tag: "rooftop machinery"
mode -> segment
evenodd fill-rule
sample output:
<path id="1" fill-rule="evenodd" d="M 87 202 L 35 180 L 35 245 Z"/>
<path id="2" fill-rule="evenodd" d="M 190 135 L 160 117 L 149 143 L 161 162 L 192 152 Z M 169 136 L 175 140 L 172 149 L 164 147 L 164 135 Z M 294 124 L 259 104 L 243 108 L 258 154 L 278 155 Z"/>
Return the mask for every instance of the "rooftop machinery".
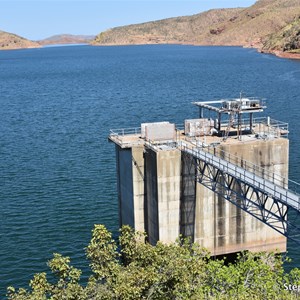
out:
<path id="1" fill-rule="evenodd" d="M 193 102 L 193 104 L 199 107 L 200 111 L 200 119 L 204 118 L 204 109 L 208 110 L 210 113 L 214 111 L 217 115 L 214 121 L 214 127 L 216 131 L 219 136 L 223 136 L 225 141 L 228 137 L 230 132 L 234 130 L 234 134 L 238 135 L 238 139 L 243 133 L 243 131 L 247 131 L 247 133 L 253 133 L 253 113 L 262 112 L 266 107 L 263 99 L 255 98 L 243 98 L 241 97 L 236 99 L 225 99 L 209 101 L 201 102 Z M 247 113 L 249 114 L 249 119 L 242 119 L 242 115 Z M 226 122 L 222 124 L 222 116 L 227 114 Z"/>

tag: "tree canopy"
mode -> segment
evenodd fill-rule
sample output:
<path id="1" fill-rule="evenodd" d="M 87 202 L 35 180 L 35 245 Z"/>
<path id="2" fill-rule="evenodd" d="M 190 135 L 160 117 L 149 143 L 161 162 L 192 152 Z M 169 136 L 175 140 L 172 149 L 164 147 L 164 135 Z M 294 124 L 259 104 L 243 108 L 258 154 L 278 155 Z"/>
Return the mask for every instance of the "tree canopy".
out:
<path id="1" fill-rule="evenodd" d="M 89 299 L 102 300 L 161 299 L 271 299 L 296 299 L 300 291 L 300 270 L 296 268 L 288 272 L 284 272 L 282 256 L 271 253 L 262 252 L 258 253 L 243 252 L 238 255 L 235 263 L 226 263 L 224 259 L 212 259 L 207 250 L 186 239 L 180 238 L 175 242 L 170 244 L 164 244 L 160 242 L 153 246 L 146 242 L 144 233 L 136 232 L 128 226 L 123 226 L 120 230 L 118 242 L 113 239 L 111 234 L 104 225 L 95 225 L 92 234 L 91 240 L 86 249 L 86 255 L 89 261 L 92 274 L 85 286 L 80 282 L 81 271 L 70 264 L 70 258 L 55 253 L 47 265 L 57 280 L 48 280 L 46 272 L 35 274 L 27 289 L 22 288 L 17 290 L 11 286 L 7 290 L 7 296 L 9 300 L 34 300 L 51 299 L 55 300 L 68 299 L 84 300 Z"/>

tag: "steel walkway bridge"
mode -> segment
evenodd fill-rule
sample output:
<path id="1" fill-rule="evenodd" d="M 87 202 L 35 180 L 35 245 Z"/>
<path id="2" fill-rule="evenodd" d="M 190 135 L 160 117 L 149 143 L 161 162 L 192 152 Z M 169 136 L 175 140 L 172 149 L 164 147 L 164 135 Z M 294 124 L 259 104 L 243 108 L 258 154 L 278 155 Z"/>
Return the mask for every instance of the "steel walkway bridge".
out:
<path id="1" fill-rule="evenodd" d="M 254 170 L 261 168 L 255 166 L 250 168 L 246 166 L 241 167 L 226 158 L 220 157 L 210 153 L 204 148 L 192 146 L 182 141 L 178 141 L 177 146 L 183 153 L 188 155 L 191 159 L 196 168 L 197 173 L 196 178 L 198 182 L 226 199 L 241 209 L 245 211 L 266 224 L 283 235 L 299 244 L 300 244 L 300 194 L 287 188 L 290 182 L 298 185 L 296 182 L 288 181 L 284 178 L 272 173 L 267 176 L 260 174 Z"/>

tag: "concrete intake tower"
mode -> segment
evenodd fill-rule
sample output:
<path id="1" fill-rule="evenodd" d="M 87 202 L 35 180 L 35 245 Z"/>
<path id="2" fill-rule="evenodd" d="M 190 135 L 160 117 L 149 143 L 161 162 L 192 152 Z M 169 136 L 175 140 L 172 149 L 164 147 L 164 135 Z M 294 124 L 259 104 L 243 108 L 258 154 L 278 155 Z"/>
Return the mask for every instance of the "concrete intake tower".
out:
<path id="1" fill-rule="evenodd" d="M 236 99 L 228 99 L 192 103 L 199 108 L 199 118 L 185 120 L 183 125 L 179 126 L 168 122 L 144 123 L 138 128 L 110 130 L 109 140 L 115 144 L 116 154 L 119 213 L 120 225 L 127 224 L 139 231 L 146 231 L 149 242 L 154 245 L 157 241 L 172 242 L 181 235 L 188 237 L 210 251 L 213 256 L 238 252 L 242 250 L 259 251 L 286 251 L 286 238 L 284 222 L 287 222 L 287 207 L 281 203 L 282 197 L 288 187 L 289 144 L 288 135 L 288 124 L 265 117 L 256 117 L 257 113 L 263 112 L 265 108 L 264 101 L 257 98 L 240 98 Z"/>

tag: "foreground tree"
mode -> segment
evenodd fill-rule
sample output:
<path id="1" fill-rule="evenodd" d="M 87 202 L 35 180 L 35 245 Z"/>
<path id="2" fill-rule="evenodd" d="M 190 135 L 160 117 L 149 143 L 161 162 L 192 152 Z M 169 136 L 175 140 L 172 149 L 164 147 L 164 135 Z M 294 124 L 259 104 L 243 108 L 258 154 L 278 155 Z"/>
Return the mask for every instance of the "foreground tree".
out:
<path id="1" fill-rule="evenodd" d="M 118 245 L 112 238 L 112 234 L 102 225 L 95 225 L 90 244 L 86 247 L 86 252 L 93 275 L 89 278 L 88 282 L 84 287 L 80 282 L 81 271 L 70 265 L 70 258 L 57 254 L 47 263 L 57 280 L 49 283 L 46 273 L 36 274 L 29 284 L 30 288 L 16 290 L 12 287 L 8 288 L 7 296 L 9 300 L 70 299 L 94 299 L 98 300 L 127 299 L 223 299 L 297 299 L 297 285 L 300 289 L 300 269 L 294 269 L 289 273 L 284 273 L 282 257 L 271 253 L 241 253 L 234 264 L 225 264 L 224 260 L 215 260 L 211 259 L 208 252 L 197 244 L 193 244 L 185 239 L 179 239 L 174 243 L 166 245 L 159 242 L 154 247 L 145 241 L 145 234 L 136 232 L 127 226 L 121 227 Z"/>

